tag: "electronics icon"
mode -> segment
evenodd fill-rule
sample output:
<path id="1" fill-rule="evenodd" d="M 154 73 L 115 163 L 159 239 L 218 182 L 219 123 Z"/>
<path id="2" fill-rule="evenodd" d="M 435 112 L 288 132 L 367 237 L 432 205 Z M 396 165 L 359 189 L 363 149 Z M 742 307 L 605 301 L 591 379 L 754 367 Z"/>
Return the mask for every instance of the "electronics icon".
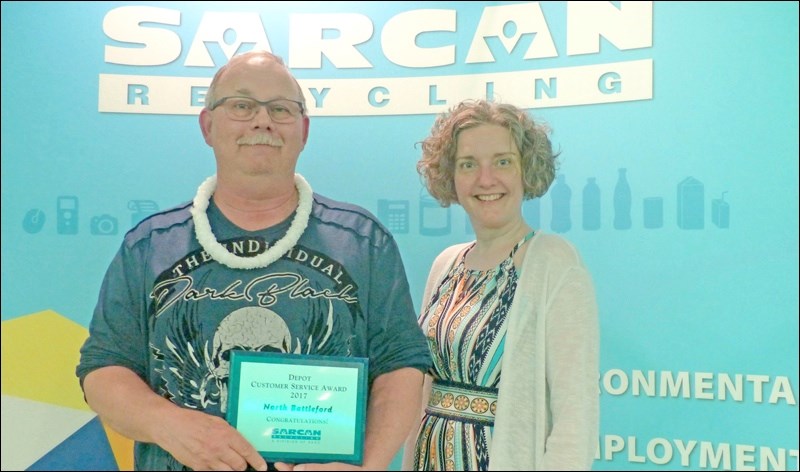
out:
<path id="1" fill-rule="evenodd" d="M 78 199 L 74 196 L 59 196 L 57 199 L 57 234 L 77 234 L 79 221 L 78 214 Z"/>
<path id="2" fill-rule="evenodd" d="M 116 218 L 108 214 L 91 217 L 90 226 L 90 232 L 94 235 L 113 235 L 118 233 L 118 222 Z"/>
<path id="3" fill-rule="evenodd" d="M 43 211 L 37 208 L 29 210 L 24 216 L 22 226 L 23 226 L 23 230 L 30 234 L 34 234 L 40 232 L 45 222 L 45 215 Z"/>
<path id="4" fill-rule="evenodd" d="M 142 220 L 148 216 L 155 213 L 159 210 L 159 206 L 155 201 L 149 200 L 130 200 L 128 203 L 128 209 L 132 211 L 131 218 L 131 227 L 135 226 Z"/>
<path id="5" fill-rule="evenodd" d="M 426 236 L 439 236 L 451 233 L 451 207 L 442 207 L 440 203 L 430 195 L 423 189 L 420 194 L 419 211 L 419 234 Z"/>
<path id="6" fill-rule="evenodd" d="M 409 232 L 409 202 L 406 200 L 395 200 L 379 199 L 378 204 L 378 217 L 387 227 L 392 232 L 398 234 L 405 234 Z"/>

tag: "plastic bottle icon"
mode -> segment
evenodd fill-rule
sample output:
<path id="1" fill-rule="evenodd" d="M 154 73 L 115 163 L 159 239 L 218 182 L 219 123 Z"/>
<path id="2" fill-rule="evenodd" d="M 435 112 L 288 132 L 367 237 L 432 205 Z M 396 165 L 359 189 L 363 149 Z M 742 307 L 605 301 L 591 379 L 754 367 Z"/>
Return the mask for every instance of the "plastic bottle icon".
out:
<path id="1" fill-rule="evenodd" d="M 631 189 L 626 176 L 627 168 L 618 168 L 618 177 L 614 192 L 614 228 L 622 230 L 631 229 Z"/>
<path id="2" fill-rule="evenodd" d="M 555 185 L 551 189 L 552 210 L 551 221 L 551 229 L 559 234 L 571 230 L 571 225 L 570 205 L 571 199 L 571 189 L 566 183 L 564 174 L 558 174 Z"/>
<path id="3" fill-rule="evenodd" d="M 582 221 L 582 226 L 584 230 L 598 230 L 601 225 L 601 218 L 600 189 L 596 182 L 596 178 L 589 177 L 583 189 L 583 199 L 582 204 L 583 208 Z"/>

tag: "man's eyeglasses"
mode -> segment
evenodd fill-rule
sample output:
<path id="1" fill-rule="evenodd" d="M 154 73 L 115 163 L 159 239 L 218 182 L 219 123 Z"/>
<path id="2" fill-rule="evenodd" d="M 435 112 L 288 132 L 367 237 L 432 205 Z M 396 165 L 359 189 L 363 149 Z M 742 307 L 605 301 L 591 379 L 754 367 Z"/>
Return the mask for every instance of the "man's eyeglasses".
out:
<path id="1" fill-rule="evenodd" d="M 261 106 L 265 106 L 272 121 L 279 123 L 294 123 L 304 112 L 303 104 L 297 101 L 288 99 L 275 99 L 267 101 L 260 101 L 249 97 L 237 96 L 224 97 L 215 102 L 209 109 L 213 110 L 222 105 L 229 118 L 240 121 L 246 121 L 250 120 L 256 116 Z"/>

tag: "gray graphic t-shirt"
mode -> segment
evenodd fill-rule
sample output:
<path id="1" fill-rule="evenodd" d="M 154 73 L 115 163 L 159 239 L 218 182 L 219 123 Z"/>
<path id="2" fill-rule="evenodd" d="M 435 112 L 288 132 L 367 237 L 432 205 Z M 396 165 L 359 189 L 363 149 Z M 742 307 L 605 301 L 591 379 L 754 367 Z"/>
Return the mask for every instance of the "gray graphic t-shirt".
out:
<path id="1" fill-rule="evenodd" d="M 403 265 L 394 239 L 372 214 L 359 207 L 315 195 L 309 224 L 297 244 L 284 256 L 264 269 L 231 269 L 211 259 L 196 242 L 189 204 L 153 215 L 128 232 L 105 277 L 90 328 L 90 335 L 82 348 L 77 374 L 81 381 L 91 370 L 110 365 L 126 366 L 140 375 L 157 393 L 178 405 L 224 417 L 226 413 L 231 350 L 240 350 L 370 358 L 368 379 L 402 367 L 414 367 L 424 371 L 430 366 L 429 350 L 417 322 Z M 216 238 L 237 256 L 255 256 L 284 236 L 294 215 L 281 224 L 263 231 L 246 232 L 231 224 L 212 203 L 207 211 Z M 135 455 L 136 469 L 182 469 L 181 465 L 156 445 L 137 443 Z"/>

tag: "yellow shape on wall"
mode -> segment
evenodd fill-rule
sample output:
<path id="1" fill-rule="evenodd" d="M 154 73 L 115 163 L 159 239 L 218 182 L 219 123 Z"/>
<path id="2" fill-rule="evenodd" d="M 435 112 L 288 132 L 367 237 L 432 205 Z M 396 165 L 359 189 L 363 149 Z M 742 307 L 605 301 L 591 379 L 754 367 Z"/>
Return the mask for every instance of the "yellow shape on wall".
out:
<path id="1" fill-rule="evenodd" d="M 79 360 L 79 349 L 88 335 L 87 329 L 51 310 L 44 311 L 2 322 L 2 393 L 61 406 L 83 410 L 90 410 L 86 404 L 74 370 Z"/>
<path id="2" fill-rule="evenodd" d="M 112 450 L 120 471 L 134 471 L 133 448 L 133 440 L 121 435 L 103 423 L 103 426 L 109 441 Z"/>
<path id="3" fill-rule="evenodd" d="M 80 355 L 80 348 L 88 335 L 87 329 L 50 309 L 2 322 L 2 394 L 23 398 L 80 410 L 91 411 L 84 399 L 75 371 Z M 120 471 L 133 470 L 133 441 L 103 424 L 105 431 Z"/>

